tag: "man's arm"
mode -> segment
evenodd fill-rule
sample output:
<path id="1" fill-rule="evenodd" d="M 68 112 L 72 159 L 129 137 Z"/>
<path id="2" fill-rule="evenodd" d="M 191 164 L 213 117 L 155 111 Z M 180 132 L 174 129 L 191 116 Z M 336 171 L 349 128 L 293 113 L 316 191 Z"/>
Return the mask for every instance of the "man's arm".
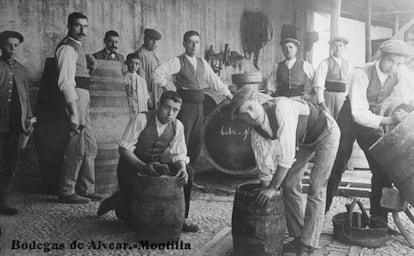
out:
<path id="1" fill-rule="evenodd" d="M 272 70 L 270 75 L 267 80 L 266 88 L 268 92 L 268 94 L 272 95 L 272 94 L 276 92 L 277 88 L 277 72 L 278 64 L 275 64 L 274 68 Z"/>
<path id="2" fill-rule="evenodd" d="M 204 65 L 206 82 L 209 88 L 213 89 L 214 91 L 222 93 L 225 96 L 231 99 L 232 95 L 227 85 L 225 85 L 222 81 L 212 69 L 210 65 L 208 64 L 206 60 L 202 59 L 202 61 Z"/>
<path id="3" fill-rule="evenodd" d="M 167 86 L 168 80 L 168 78 L 175 74 L 179 72 L 181 68 L 180 59 L 179 61 L 178 57 L 175 57 L 163 63 L 153 72 L 152 77 L 153 81 L 156 86 L 163 87 Z"/>
<path id="4" fill-rule="evenodd" d="M 69 110 L 70 120 L 74 125 L 78 126 L 80 121 L 76 102 L 78 98 L 75 88 L 76 86 L 75 78 L 76 68 L 76 62 L 78 55 L 72 47 L 67 45 L 63 45 L 57 50 L 56 55 L 59 73 L 58 80 L 58 86 L 63 94 Z"/>
<path id="5" fill-rule="evenodd" d="M 176 177 L 177 177 L 177 181 L 178 185 L 185 185 L 188 181 L 188 175 L 187 171 L 186 166 L 189 162 L 189 158 L 187 155 L 187 150 L 185 142 L 184 127 L 180 121 L 176 119 L 176 132 L 174 137 L 169 148 L 168 147 L 170 157 L 172 162 L 174 163 L 178 170 Z"/>
<path id="6" fill-rule="evenodd" d="M 305 85 L 303 98 L 306 99 L 306 100 L 311 98 L 313 93 L 313 84 L 315 75 L 315 71 L 314 67 L 309 63 L 310 62 L 304 61 L 303 68 L 306 75 L 306 81 Z"/>

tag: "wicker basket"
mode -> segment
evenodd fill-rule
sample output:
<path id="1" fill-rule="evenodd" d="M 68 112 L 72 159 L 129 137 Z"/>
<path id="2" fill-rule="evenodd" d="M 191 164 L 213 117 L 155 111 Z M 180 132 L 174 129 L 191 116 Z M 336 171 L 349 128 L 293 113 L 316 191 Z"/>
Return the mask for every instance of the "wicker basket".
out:
<path id="1" fill-rule="evenodd" d="M 347 244 L 352 244 L 364 247 L 375 248 L 380 247 L 386 243 L 388 227 L 387 223 L 375 216 L 368 216 L 362 204 L 359 200 L 354 200 L 352 203 L 348 212 L 336 214 L 332 219 L 334 228 L 334 239 Z M 356 204 L 358 204 L 361 210 L 361 213 L 353 211 Z"/>

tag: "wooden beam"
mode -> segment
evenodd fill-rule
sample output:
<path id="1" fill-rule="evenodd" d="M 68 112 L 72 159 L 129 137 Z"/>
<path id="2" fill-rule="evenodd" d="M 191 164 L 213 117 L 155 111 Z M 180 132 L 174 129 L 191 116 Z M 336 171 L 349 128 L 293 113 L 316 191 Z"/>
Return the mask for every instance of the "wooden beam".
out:
<path id="1" fill-rule="evenodd" d="M 341 13 L 341 5 L 342 1 L 340 0 L 333 0 L 333 4 L 331 13 L 330 28 L 330 34 L 331 38 L 332 38 L 339 35 L 339 20 Z"/>
<path id="2" fill-rule="evenodd" d="M 366 62 L 370 62 L 371 60 L 372 53 L 371 38 L 371 27 L 372 9 L 372 0 L 366 0 L 367 12 L 368 16 L 367 14 L 365 25 L 365 32 L 366 48 L 366 52 L 365 57 L 366 55 Z"/>

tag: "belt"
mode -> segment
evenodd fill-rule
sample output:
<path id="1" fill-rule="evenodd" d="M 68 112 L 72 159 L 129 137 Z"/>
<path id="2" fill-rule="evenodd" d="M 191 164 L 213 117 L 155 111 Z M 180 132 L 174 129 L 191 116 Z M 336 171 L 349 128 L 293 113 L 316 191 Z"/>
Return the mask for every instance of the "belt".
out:
<path id="1" fill-rule="evenodd" d="M 204 100 L 205 96 L 204 95 L 204 91 L 199 89 L 183 89 L 179 88 L 181 89 L 177 89 L 177 92 L 181 97 L 183 101 L 198 104 L 202 104 Z"/>
<path id="2" fill-rule="evenodd" d="M 346 83 L 341 82 L 337 82 L 325 81 L 325 90 L 331 92 L 346 92 Z"/>
<path id="3" fill-rule="evenodd" d="M 86 90 L 90 90 L 90 78 L 88 77 L 75 77 L 76 87 L 81 88 Z"/>

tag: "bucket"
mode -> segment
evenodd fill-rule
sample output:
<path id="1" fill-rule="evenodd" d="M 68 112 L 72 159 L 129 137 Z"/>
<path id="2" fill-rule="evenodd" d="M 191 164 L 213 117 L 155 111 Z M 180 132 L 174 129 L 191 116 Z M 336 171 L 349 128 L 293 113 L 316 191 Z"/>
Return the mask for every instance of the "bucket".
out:
<path id="1" fill-rule="evenodd" d="M 258 194 L 258 190 L 261 185 L 257 183 L 246 183 L 238 186 L 236 191 L 232 216 L 232 230 L 234 254 L 237 255 L 273 256 L 282 255 L 286 220 L 283 196 L 280 194 L 271 199 L 263 208 L 257 208 L 256 203 L 256 198 Z"/>
<path id="2" fill-rule="evenodd" d="M 90 86 L 90 95 L 91 99 L 90 112 L 90 116 L 93 130 L 95 134 L 98 145 L 98 153 L 95 162 L 95 189 L 97 193 L 104 195 L 111 195 L 118 187 L 116 170 L 119 158 L 118 147 L 119 149 L 119 142 L 126 128 L 129 121 L 129 111 L 125 87 L 124 77 L 122 70 L 121 62 L 117 61 L 96 60 L 96 67 L 91 75 Z"/>
<path id="3" fill-rule="evenodd" d="M 175 176 L 164 175 L 159 177 L 146 176 L 138 174 L 135 180 L 132 208 L 132 219 L 136 235 L 137 241 L 148 241 L 151 243 L 165 243 L 169 241 L 178 241 L 180 238 L 184 221 L 185 207 L 183 187 L 178 186 Z"/>
<path id="4" fill-rule="evenodd" d="M 243 87 L 247 86 L 251 88 L 256 91 L 265 91 L 265 84 L 263 80 L 262 73 L 258 72 L 244 72 L 246 73 L 241 73 L 233 74 L 232 77 L 232 83 L 236 85 L 238 90 L 239 89 Z"/>
<path id="5" fill-rule="evenodd" d="M 379 163 L 390 179 L 400 191 L 406 201 L 413 205 L 414 205 L 414 128 L 414 112 L 411 112 L 406 119 L 405 119 L 392 130 L 386 134 L 370 147 L 369 151 L 372 156 Z"/>

